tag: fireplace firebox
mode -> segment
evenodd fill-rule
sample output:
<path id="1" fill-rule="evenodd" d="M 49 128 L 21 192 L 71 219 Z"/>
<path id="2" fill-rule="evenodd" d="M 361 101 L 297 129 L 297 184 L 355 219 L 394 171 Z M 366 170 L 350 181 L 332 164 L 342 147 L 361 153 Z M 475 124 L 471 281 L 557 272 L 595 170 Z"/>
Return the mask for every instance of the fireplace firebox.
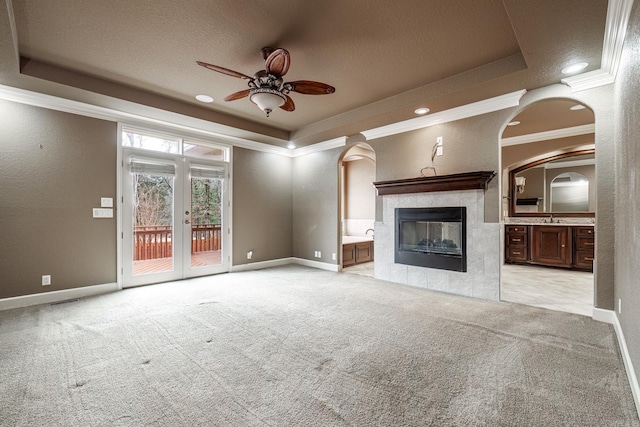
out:
<path id="1" fill-rule="evenodd" d="M 396 225 L 395 230 L 395 263 L 462 272 L 467 272 L 466 253 L 466 207 L 441 207 L 437 208 L 395 208 Z"/>

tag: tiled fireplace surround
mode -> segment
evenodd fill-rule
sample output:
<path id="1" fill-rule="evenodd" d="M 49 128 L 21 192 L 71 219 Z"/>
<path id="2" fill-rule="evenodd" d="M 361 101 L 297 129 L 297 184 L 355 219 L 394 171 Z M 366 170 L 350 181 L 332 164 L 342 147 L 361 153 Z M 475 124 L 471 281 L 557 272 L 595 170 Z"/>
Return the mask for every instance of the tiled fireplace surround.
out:
<path id="1" fill-rule="evenodd" d="M 485 192 L 481 189 L 455 191 L 441 191 L 425 193 L 383 195 L 383 220 L 375 222 L 375 246 L 374 273 L 376 278 L 388 281 L 487 300 L 499 300 L 500 266 L 500 223 L 484 223 L 484 210 Z M 395 208 L 447 207 L 457 207 L 464 205 L 467 209 L 467 272 L 458 272 L 398 264 L 394 263 Z"/>

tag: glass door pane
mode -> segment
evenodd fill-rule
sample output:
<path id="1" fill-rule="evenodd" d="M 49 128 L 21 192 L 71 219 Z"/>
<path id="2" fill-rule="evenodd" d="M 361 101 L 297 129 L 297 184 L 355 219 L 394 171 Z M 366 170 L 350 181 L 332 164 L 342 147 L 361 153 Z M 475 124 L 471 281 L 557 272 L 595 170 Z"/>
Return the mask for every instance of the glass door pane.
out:
<path id="1" fill-rule="evenodd" d="M 182 278 L 183 261 L 181 255 L 183 236 L 181 227 L 176 227 L 176 212 L 180 208 L 181 164 L 170 155 L 159 153 L 140 153 L 135 150 L 124 149 L 124 156 L 122 182 L 123 187 L 122 232 L 122 274 L 124 287 L 155 283 Z"/>
<path id="2" fill-rule="evenodd" d="M 133 267 L 132 276 L 172 271 L 174 270 L 174 238 L 173 234 L 174 212 L 174 176 L 132 172 L 133 184 Z"/>
<path id="3" fill-rule="evenodd" d="M 198 268 L 222 264 L 222 259 L 222 192 L 223 180 L 215 178 L 197 177 L 191 176 L 191 268 Z"/>

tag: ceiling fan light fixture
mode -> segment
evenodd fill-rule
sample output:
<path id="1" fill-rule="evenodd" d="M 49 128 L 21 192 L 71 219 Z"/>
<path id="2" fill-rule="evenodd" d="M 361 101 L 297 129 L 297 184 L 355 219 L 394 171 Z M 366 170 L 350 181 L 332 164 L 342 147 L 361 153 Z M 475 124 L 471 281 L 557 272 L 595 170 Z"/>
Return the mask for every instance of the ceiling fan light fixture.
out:
<path id="1" fill-rule="evenodd" d="M 568 66 L 561 70 L 562 75 L 563 74 L 574 74 L 579 72 L 586 68 L 589 64 L 585 62 L 581 62 L 579 63 L 573 64 Z"/>
<path id="2" fill-rule="evenodd" d="M 285 96 L 277 90 L 269 88 L 257 88 L 251 90 L 250 100 L 266 113 L 267 117 L 273 110 L 282 106 L 286 100 Z"/>

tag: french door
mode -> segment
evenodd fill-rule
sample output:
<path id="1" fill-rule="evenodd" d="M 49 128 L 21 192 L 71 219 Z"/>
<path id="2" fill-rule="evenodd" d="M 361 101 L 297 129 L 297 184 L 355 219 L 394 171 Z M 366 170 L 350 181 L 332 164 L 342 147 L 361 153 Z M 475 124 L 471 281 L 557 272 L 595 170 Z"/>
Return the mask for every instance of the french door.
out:
<path id="1" fill-rule="evenodd" d="M 127 287 L 225 272 L 229 271 L 228 240 L 228 167 L 227 163 L 194 159 L 163 153 L 142 153 L 136 150 L 123 149 L 123 214 L 122 218 L 123 232 L 123 286 Z"/>

